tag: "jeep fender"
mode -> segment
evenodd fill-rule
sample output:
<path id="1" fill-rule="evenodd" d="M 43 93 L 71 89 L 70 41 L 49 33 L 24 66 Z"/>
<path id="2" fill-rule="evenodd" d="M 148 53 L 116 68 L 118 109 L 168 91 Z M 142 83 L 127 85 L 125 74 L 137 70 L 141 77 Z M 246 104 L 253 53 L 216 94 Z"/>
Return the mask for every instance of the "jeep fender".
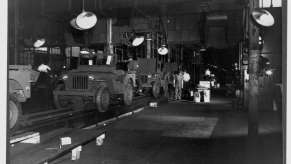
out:
<path id="1" fill-rule="evenodd" d="M 9 79 L 9 94 L 14 95 L 17 100 L 17 101 L 21 102 L 25 102 L 27 97 L 26 97 L 24 89 L 18 81 L 11 79 Z M 19 94 L 20 92 L 24 94 L 22 96 Z"/>

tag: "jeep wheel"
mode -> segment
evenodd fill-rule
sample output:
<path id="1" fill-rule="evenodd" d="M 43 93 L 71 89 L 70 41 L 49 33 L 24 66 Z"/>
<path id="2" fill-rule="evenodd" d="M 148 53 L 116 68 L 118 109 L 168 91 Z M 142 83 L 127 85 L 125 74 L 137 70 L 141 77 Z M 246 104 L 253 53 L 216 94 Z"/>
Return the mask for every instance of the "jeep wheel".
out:
<path id="1" fill-rule="evenodd" d="M 152 86 L 152 96 L 153 94 L 154 98 L 158 98 L 160 95 L 160 87 L 161 87 L 159 82 L 157 81 L 155 81 Z"/>
<path id="2" fill-rule="evenodd" d="M 8 108 L 9 112 L 9 128 L 10 130 L 14 129 L 18 126 L 19 122 L 19 118 L 21 117 L 22 113 L 21 105 L 15 97 L 16 96 L 9 95 L 8 106 L 9 104 Z"/>
<path id="3" fill-rule="evenodd" d="M 110 95 L 109 90 L 105 87 L 101 87 L 97 89 L 95 99 L 96 104 L 97 108 L 98 111 L 102 113 L 106 112 L 107 110 L 108 112 L 108 108 L 110 103 Z"/>
<path id="4" fill-rule="evenodd" d="M 168 83 L 169 82 L 164 82 L 162 89 L 163 87 L 163 96 L 167 98 L 169 97 Z"/>
<path id="5" fill-rule="evenodd" d="M 128 106 L 132 104 L 133 96 L 133 86 L 129 83 L 125 85 L 125 90 L 123 92 L 123 101 L 124 105 Z"/>
<path id="6" fill-rule="evenodd" d="M 58 109 L 60 109 L 68 106 L 69 104 L 69 102 L 68 101 L 63 99 L 63 96 L 60 96 L 56 94 L 53 94 L 54 102 L 55 107 Z M 61 91 L 65 89 L 65 85 L 63 84 L 58 84 L 55 89 L 55 91 Z"/>
<path id="7" fill-rule="evenodd" d="M 163 79 L 163 87 L 162 85 L 163 91 L 163 96 L 167 98 L 169 98 L 169 86 L 168 88 L 169 84 L 170 73 L 166 73 Z"/>

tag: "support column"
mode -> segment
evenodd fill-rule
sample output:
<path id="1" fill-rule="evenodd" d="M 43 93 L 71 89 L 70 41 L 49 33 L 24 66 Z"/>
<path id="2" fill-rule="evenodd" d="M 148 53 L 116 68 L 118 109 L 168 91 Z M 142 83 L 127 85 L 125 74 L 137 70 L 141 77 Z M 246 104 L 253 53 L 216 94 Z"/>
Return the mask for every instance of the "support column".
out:
<path id="1" fill-rule="evenodd" d="M 181 44 L 181 47 L 180 58 L 181 64 L 183 64 L 184 56 L 183 57 L 184 51 L 184 46 L 183 48 Z"/>
<path id="2" fill-rule="evenodd" d="M 149 58 L 147 59 L 151 58 L 151 42 L 152 38 L 151 40 L 151 34 L 147 34 L 146 39 L 146 58 Z"/>
<path id="3" fill-rule="evenodd" d="M 167 62 L 170 63 L 171 62 L 171 58 L 172 50 L 169 44 L 168 46 L 168 51 L 167 58 Z"/>
<path id="4" fill-rule="evenodd" d="M 259 51 L 257 50 L 250 50 L 249 55 L 249 92 L 248 97 L 249 101 L 248 108 L 248 146 L 248 159 L 250 163 L 256 163 L 257 158 L 256 153 L 257 155 L 258 141 L 258 136 L 259 138 L 258 129 L 259 125 L 258 116 L 258 94 L 259 90 L 258 71 L 258 67 Z"/>
<path id="5" fill-rule="evenodd" d="M 108 18 L 110 19 L 107 19 L 107 52 L 111 54 L 115 53 L 113 51 L 112 36 L 112 18 Z"/>
<path id="6" fill-rule="evenodd" d="M 247 151 L 248 163 L 258 163 L 257 159 L 258 137 L 259 137 L 258 130 L 259 125 L 258 116 L 258 107 L 259 79 L 258 81 L 259 64 L 258 66 L 260 52 L 259 49 L 258 43 L 259 29 L 253 24 L 254 23 L 250 21 L 248 22 L 249 26 L 248 36 L 249 38 L 249 84 L 248 97 L 249 101 L 248 108 L 248 140 L 247 138 L 248 145 L 247 143 L 248 148 Z M 253 0 L 249 0 L 249 8 L 251 12 L 253 9 L 258 6 L 258 0 L 254 1 Z"/>

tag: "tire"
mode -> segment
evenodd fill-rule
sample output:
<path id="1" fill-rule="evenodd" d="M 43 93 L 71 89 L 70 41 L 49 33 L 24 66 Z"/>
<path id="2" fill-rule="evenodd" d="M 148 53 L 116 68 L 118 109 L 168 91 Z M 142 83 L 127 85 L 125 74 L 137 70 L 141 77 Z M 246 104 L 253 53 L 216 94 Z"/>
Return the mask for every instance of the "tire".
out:
<path id="1" fill-rule="evenodd" d="M 159 98 L 160 94 L 160 89 L 161 87 L 159 82 L 157 81 L 155 81 L 152 86 L 152 94 L 154 98 Z"/>
<path id="2" fill-rule="evenodd" d="M 68 107 L 68 101 L 65 101 L 61 99 L 61 96 L 54 94 L 53 93 L 54 103 L 55 107 L 58 109 L 59 109 L 63 108 Z M 65 89 L 65 85 L 63 84 L 58 84 L 54 90 L 57 91 L 61 91 Z"/>
<path id="3" fill-rule="evenodd" d="M 162 88 L 163 86 L 163 96 L 167 98 L 169 98 L 169 78 L 170 74 L 168 73 L 166 73 L 163 79 L 164 79 L 164 82 Z"/>
<path id="4" fill-rule="evenodd" d="M 11 130 L 15 129 L 19 126 L 19 122 L 20 118 L 22 115 L 22 110 L 20 102 L 19 103 L 15 96 L 11 95 L 9 95 L 8 105 L 9 117 L 9 129 Z"/>
<path id="5" fill-rule="evenodd" d="M 123 92 L 123 101 L 124 105 L 128 106 L 132 104 L 133 98 L 133 87 L 131 83 L 127 83 L 126 85 L 125 83 L 125 90 Z"/>
<path id="6" fill-rule="evenodd" d="M 168 86 L 168 82 L 165 82 L 163 88 L 163 96 L 167 98 L 169 97 L 169 91 Z"/>
<path id="7" fill-rule="evenodd" d="M 108 110 L 110 103 L 110 95 L 109 91 L 107 87 L 102 87 L 98 88 L 96 92 L 95 101 L 97 109 L 100 113 L 104 113 L 104 112 L 108 111 Z"/>

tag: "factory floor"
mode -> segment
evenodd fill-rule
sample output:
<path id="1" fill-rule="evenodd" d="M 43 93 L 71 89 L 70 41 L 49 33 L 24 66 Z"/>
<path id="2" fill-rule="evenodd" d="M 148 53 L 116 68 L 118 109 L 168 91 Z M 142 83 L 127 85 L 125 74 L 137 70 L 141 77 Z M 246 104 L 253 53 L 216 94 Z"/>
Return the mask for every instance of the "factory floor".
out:
<path id="1" fill-rule="evenodd" d="M 70 156 L 65 156 L 56 163 L 105 164 L 244 164 L 248 163 L 277 164 L 281 164 L 283 160 L 282 146 L 283 144 L 281 122 L 276 111 L 261 111 L 259 115 L 259 138 L 255 155 L 256 161 L 249 160 L 248 152 L 253 148 L 247 147 L 247 135 L 248 119 L 246 111 L 233 110 L 232 99 L 220 98 L 213 97 L 211 103 L 205 104 L 196 104 L 186 101 L 171 101 L 165 104 L 161 104 L 158 108 L 148 108 L 136 115 L 120 121 L 113 126 L 107 133 L 107 137 L 104 144 L 99 147 L 93 142 L 83 147 L 80 160 L 74 161 L 70 161 Z"/>

